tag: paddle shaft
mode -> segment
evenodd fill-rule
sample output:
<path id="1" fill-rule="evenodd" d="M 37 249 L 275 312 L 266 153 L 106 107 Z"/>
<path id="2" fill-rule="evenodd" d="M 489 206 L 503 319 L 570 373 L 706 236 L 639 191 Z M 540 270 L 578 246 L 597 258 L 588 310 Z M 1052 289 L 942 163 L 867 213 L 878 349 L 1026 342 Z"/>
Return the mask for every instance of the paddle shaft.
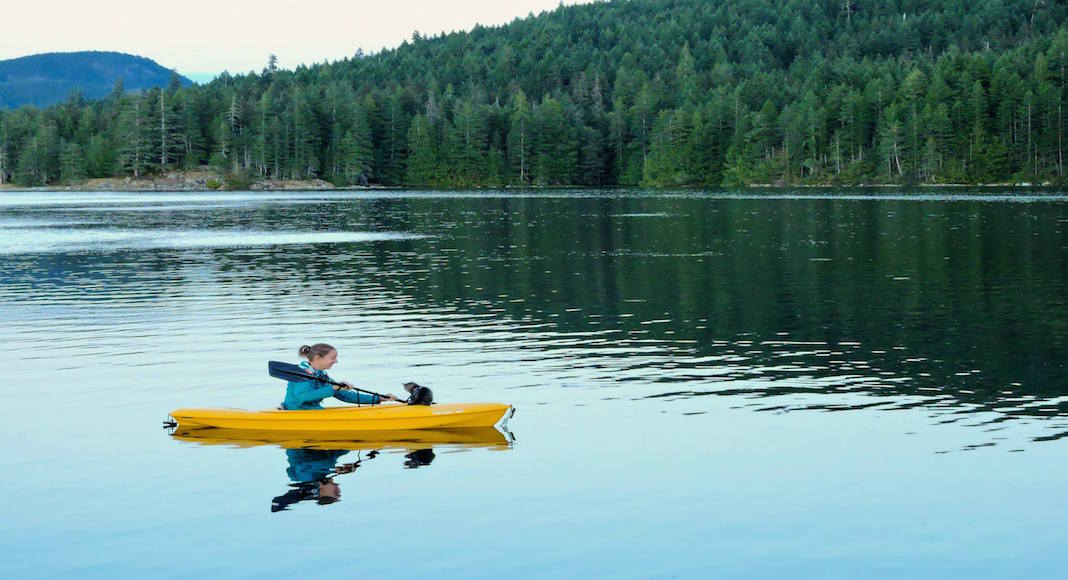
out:
<path id="1" fill-rule="evenodd" d="M 331 470 L 332 474 L 327 477 L 332 478 L 342 475 L 354 472 L 366 459 L 358 452 L 358 460 L 350 463 L 352 470 L 344 472 L 337 472 L 337 465 Z M 378 454 L 377 450 L 372 450 L 373 454 L 369 454 L 368 460 L 375 458 Z"/>
<path id="2" fill-rule="evenodd" d="M 313 381 L 320 382 L 376 396 L 381 400 L 386 400 L 385 396 L 378 393 L 367 390 L 349 386 L 339 382 L 309 374 L 303 371 L 295 371 L 285 368 L 280 368 L 280 365 L 276 364 L 269 367 L 269 374 L 278 378 L 288 380 L 291 378 L 294 380 Z"/>

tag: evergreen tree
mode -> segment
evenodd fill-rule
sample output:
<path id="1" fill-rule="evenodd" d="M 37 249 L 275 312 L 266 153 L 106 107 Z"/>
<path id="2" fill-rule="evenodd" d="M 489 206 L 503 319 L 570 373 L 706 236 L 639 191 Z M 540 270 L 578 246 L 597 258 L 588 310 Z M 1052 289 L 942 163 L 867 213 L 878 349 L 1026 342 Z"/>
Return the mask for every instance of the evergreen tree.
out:
<path id="1" fill-rule="evenodd" d="M 142 98 L 136 97 L 125 104 L 119 118 L 119 140 L 121 144 L 119 159 L 122 172 L 135 177 L 143 176 L 150 163 L 150 142 L 152 136 L 148 118 L 145 113 Z"/>
<path id="2" fill-rule="evenodd" d="M 85 173 L 83 163 L 83 158 L 81 148 L 77 143 L 67 142 L 64 141 L 61 145 L 60 160 L 60 181 L 67 183 L 72 183 L 85 177 Z"/>
<path id="3" fill-rule="evenodd" d="M 295 89 L 293 93 L 293 136 L 293 158 L 290 173 L 295 179 L 312 179 L 318 177 L 321 169 L 321 129 L 312 92 L 307 90 Z"/>
<path id="4" fill-rule="evenodd" d="M 43 186 L 47 181 L 47 172 L 44 159 L 44 149 L 37 136 L 33 136 L 23 149 L 19 157 L 15 172 L 15 182 L 21 185 L 30 186 Z"/>
<path id="5" fill-rule="evenodd" d="M 362 104 L 354 103 L 350 111 L 351 116 L 349 125 L 342 142 L 341 164 L 345 182 L 349 184 L 367 185 L 373 170 L 374 157 L 368 116 Z"/>
<path id="6" fill-rule="evenodd" d="M 509 129 L 507 141 L 508 145 L 508 159 L 512 169 L 510 181 L 520 185 L 527 185 L 531 179 L 531 164 L 534 158 L 535 142 L 533 134 L 532 109 L 530 104 L 522 90 L 517 90 L 511 104 Z"/>
<path id="7" fill-rule="evenodd" d="M 433 127 L 426 116 L 419 114 L 413 118 L 408 131 L 408 144 L 409 156 L 406 171 L 406 182 L 413 184 L 438 185 L 443 183 L 443 167 Z"/>
<path id="8" fill-rule="evenodd" d="M 3 111 L 0 111 L 0 185 L 6 184 L 9 180 L 11 152 L 12 147 L 10 142 L 6 116 Z"/>
<path id="9" fill-rule="evenodd" d="M 447 141 L 447 157 L 453 173 L 453 180 L 458 185 L 476 185 L 486 181 L 490 176 L 488 170 L 488 136 L 485 112 L 481 108 L 468 101 L 461 101 L 456 108 Z"/>
<path id="10" fill-rule="evenodd" d="M 540 185 L 561 185 L 574 183 L 578 157 L 578 145 L 574 128 L 569 122 L 562 104 L 556 98 L 546 97 L 535 111 L 534 120 L 536 130 L 535 161 L 533 167 L 533 175 L 534 183 Z"/>

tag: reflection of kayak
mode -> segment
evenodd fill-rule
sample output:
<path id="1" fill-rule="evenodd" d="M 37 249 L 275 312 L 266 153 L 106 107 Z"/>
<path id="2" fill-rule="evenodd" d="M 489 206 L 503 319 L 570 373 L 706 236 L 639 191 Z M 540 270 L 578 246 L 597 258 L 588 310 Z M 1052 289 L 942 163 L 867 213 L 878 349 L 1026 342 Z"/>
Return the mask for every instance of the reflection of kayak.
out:
<path id="1" fill-rule="evenodd" d="M 346 432 L 319 431 L 309 434 L 295 433 L 291 431 L 245 430 L 210 428 L 191 428 L 179 426 L 172 435 L 177 439 L 207 445 L 229 445 L 239 447 L 251 447 L 263 445 L 275 445 L 288 449 L 356 450 L 397 448 L 406 449 L 421 449 L 436 445 L 444 445 L 462 447 L 497 447 L 507 449 L 514 440 L 508 430 L 502 431 L 494 427 L 481 427 L 457 429 L 435 429 Z"/>
<path id="2" fill-rule="evenodd" d="M 249 411 L 234 409 L 177 409 L 171 413 L 171 420 L 180 429 L 207 427 L 237 430 L 284 431 L 297 432 L 304 436 L 309 433 L 330 432 L 339 433 L 348 432 L 491 427 L 508 419 L 513 411 L 510 405 L 498 403 L 461 403 L 426 406 L 422 405 L 383 405 L 356 407 L 336 407 L 318 410 L 286 410 Z"/>

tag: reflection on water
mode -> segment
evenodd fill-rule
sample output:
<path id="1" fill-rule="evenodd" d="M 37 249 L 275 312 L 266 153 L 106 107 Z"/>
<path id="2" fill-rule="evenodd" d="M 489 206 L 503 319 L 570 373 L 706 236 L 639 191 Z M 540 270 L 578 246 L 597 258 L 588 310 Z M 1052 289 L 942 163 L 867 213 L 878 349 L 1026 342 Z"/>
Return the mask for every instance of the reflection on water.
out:
<path id="1" fill-rule="evenodd" d="M 13 230 L 11 236 L 0 239 L 0 255 L 60 252 L 72 252 L 161 249 L 204 248 L 218 248 L 353 243 L 398 240 L 422 237 L 398 232 L 301 232 L 245 230 L 208 232 L 200 230 L 128 230 L 116 229 L 28 226 L 30 227 L 7 225 L 6 229 Z"/>
<path id="2" fill-rule="evenodd" d="M 289 491 L 272 499 L 271 508 L 272 513 L 286 510 L 295 503 L 307 500 L 315 500 L 320 506 L 340 500 L 340 485 L 333 480 L 335 475 L 354 472 L 365 460 L 361 455 L 354 462 L 337 465 L 338 460 L 350 452 L 346 450 L 286 449 L 288 465 L 286 472 L 292 482 Z M 373 451 L 367 454 L 367 459 L 372 459 L 378 454 Z"/>
<path id="3" fill-rule="evenodd" d="M 203 445 L 219 445 L 244 448 L 263 446 L 276 446 L 284 450 L 287 464 L 285 473 L 290 481 L 287 492 L 272 499 L 271 512 L 283 511 L 302 501 L 311 501 L 323 505 L 341 501 L 341 486 L 337 476 L 354 473 L 368 461 L 385 454 L 377 463 L 388 463 L 393 451 L 399 450 L 403 455 L 402 468 L 413 469 L 429 466 L 436 458 L 434 447 L 452 452 L 468 449 L 485 449 L 504 450 L 511 449 L 515 441 L 514 435 L 505 428 L 484 427 L 460 429 L 431 429 L 403 431 L 317 433 L 312 437 L 301 437 L 290 431 L 273 431 L 202 428 L 198 429 L 178 428 L 171 433 L 176 440 Z"/>
<path id="4" fill-rule="evenodd" d="M 337 463 L 352 452 L 349 450 L 287 449 L 286 454 L 288 465 L 286 472 L 292 482 L 287 492 L 271 500 L 271 513 L 288 510 L 293 504 L 303 501 L 314 500 L 319 506 L 341 501 L 341 488 L 336 476 L 353 473 L 367 461 L 379 456 L 378 450 L 371 450 L 365 454 L 360 451 L 355 451 L 356 459 L 346 463 Z M 416 449 L 405 454 L 403 464 L 405 468 L 415 468 L 429 466 L 436 456 L 432 448 Z"/>
<path id="5" fill-rule="evenodd" d="M 179 427 L 171 433 L 175 440 L 208 446 L 215 445 L 246 448 L 262 446 L 276 446 L 286 449 L 306 449 L 329 450 L 336 449 L 359 450 L 410 450 L 443 445 L 459 449 L 487 448 L 492 449 L 508 449 L 515 443 L 515 435 L 505 427 L 482 427 L 466 428 L 341 432 L 317 431 L 313 434 L 304 435 L 288 430 L 273 431 L 269 430 L 214 428 L 193 428 Z"/>

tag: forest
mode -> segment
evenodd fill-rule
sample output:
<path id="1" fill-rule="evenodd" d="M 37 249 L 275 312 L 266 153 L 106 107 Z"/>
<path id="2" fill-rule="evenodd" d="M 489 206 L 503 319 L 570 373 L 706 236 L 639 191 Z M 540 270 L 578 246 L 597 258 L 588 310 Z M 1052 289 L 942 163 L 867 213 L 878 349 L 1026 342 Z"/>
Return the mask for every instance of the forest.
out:
<path id="1" fill-rule="evenodd" d="M 759 184 L 790 185 L 1064 183 L 1064 111 L 1068 57 L 1067 5 L 1053 0 L 617 0 L 555 9 L 496 27 L 477 26 L 467 32 L 425 35 L 418 31 L 398 47 L 283 71 L 270 54 L 262 71 L 220 75 L 205 85 L 183 86 L 176 74 L 168 86 L 131 93 L 118 81 L 110 95 L 90 100 L 75 92 L 59 105 L 0 110 L 0 182 L 28 186 L 75 184 L 95 177 L 138 177 L 209 166 L 226 174 L 229 187 L 241 187 L 255 180 L 326 180 L 338 186 L 378 184 L 441 187 L 563 186 L 728 187 Z"/>

